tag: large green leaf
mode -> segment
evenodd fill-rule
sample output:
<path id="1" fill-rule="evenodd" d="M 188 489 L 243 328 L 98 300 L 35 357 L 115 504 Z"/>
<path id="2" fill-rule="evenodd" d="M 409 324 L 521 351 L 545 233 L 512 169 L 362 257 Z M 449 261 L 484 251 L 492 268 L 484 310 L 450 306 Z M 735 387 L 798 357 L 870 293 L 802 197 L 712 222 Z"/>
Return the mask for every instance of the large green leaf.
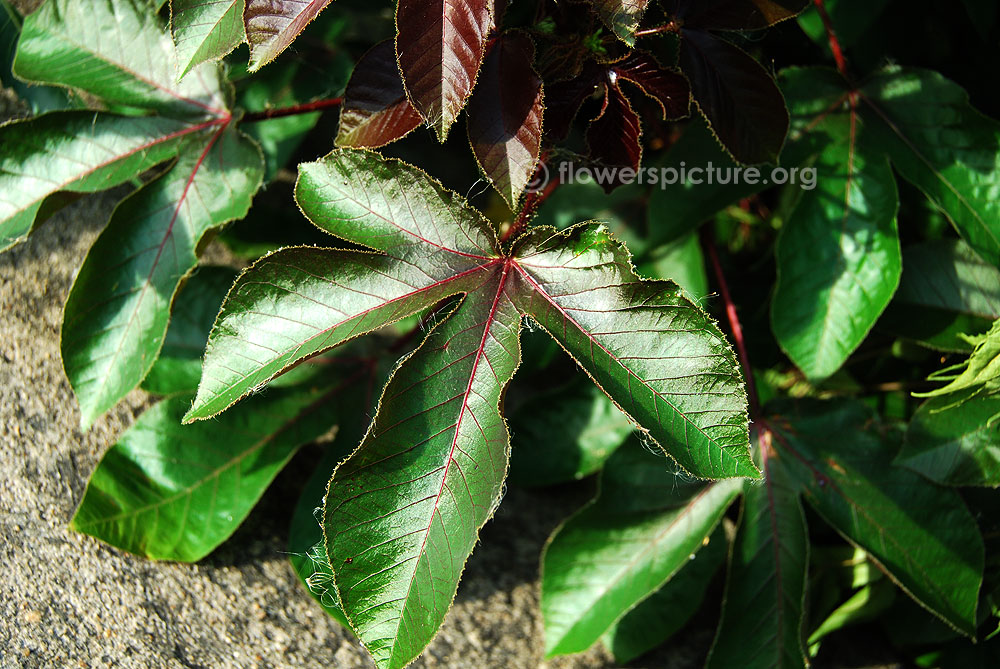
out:
<path id="1" fill-rule="evenodd" d="M 157 559 L 196 561 L 208 554 L 232 534 L 299 446 L 323 435 L 336 420 L 332 417 L 340 387 L 272 389 L 214 421 L 183 427 L 180 421 L 192 398 L 184 395 L 164 400 L 147 411 L 105 455 L 93 474 L 71 527 L 128 551 Z"/>
<path id="2" fill-rule="evenodd" d="M 730 558 L 724 606 L 716 639 L 707 663 L 708 667 L 804 667 L 803 628 L 809 542 L 805 518 L 797 493 L 770 446 L 765 442 L 768 453 L 763 459 L 764 485 L 746 485 L 740 524 Z"/>
<path id="3" fill-rule="evenodd" d="M 507 266 L 480 288 L 469 293 L 461 304 L 397 370 L 385 388 L 376 418 L 360 448 L 334 472 L 326 497 L 325 532 L 328 552 L 344 612 L 379 667 L 403 667 L 414 659 L 433 638 L 453 599 L 466 560 L 478 539 L 478 532 L 499 504 L 508 462 L 509 436 L 499 409 L 501 395 L 519 363 L 520 316 L 506 294 Z"/>
<path id="4" fill-rule="evenodd" d="M 701 477 L 760 476 L 749 456 L 745 388 L 731 349 L 714 322 L 692 303 L 677 285 L 668 281 L 645 281 L 634 275 L 628 251 L 601 226 L 586 223 L 564 233 L 536 227 L 516 245 L 515 303 L 557 340 L 603 390 L 685 469 Z"/>
<path id="5" fill-rule="evenodd" d="M 963 238 L 990 263 L 1000 266 L 1000 199 L 996 196 L 1000 185 L 1000 123 L 982 115 L 969 104 L 968 96 L 962 88 L 937 73 L 925 70 L 891 67 L 868 79 L 862 89 L 863 112 L 869 140 L 888 154 L 899 173 L 919 188 L 949 217 Z"/>
<path id="6" fill-rule="evenodd" d="M 563 524 L 550 539 L 543 555 L 541 607 L 545 626 L 546 656 L 585 651 L 628 611 L 655 592 L 694 555 L 719 522 L 723 514 L 742 489 L 739 480 L 707 484 L 691 484 L 672 472 L 669 462 L 633 443 L 615 453 L 604 468 L 599 496 Z"/>
<path id="7" fill-rule="evenodd" d="M 82 89 L 112 105 L 155 110 L 173 115 L 192 116 L 226 116 L 227 105 L 218 68 L 210 64 L 194 69 L 182 82 L 177 82 L 177 58 L 173 43 L 152 6 L 142 0 L 95 0 L 88 2 L 73 0 L 48 0 L 40 9 L 26 18 L 14 65 L 15 74 L 30 81 Z"/>
<path id="8" fill-rule="evenodd" d="M 176 47 L 179 69 L 178 78 L 182 77 L 199 64 L 225 56 L 245 40 L 245 34 L 243 20 L 244 0 L 171 0 L 171 30 Z"/>
<path id="9" fill-rule="evenodd" d="M 602 637 L 602 642 L 612 653 L 617 661 L 624 664 L 659 645 L 674 635 L 697 611 L 703 602 L 706 591 L 714 576 L 726 559 L 727 543 L 724 532 L 720 526 L 710 537 L 707 544 L 699 550 L 692 559 L 663 586 L 628 612 L 608 629 Z"/>
<path id="10" fill-rule="evenodd" d="M 782 76 L 783 89 L 794 117 L 791 143 L 783 156 L 793 164 L 807 163 L 817 169 L 816 189 L 803 191 L 785 223 L 776 246 L 777 278 L 771 313 L 774 333 L 783 350 L 809 378 L 820 379 L 833 375 L 861 343 L 891 299 L 900 279 L 902 263 L 896 224 L 898 201 L 895 182 L 887 160 L 880 154 L 869 151 L 863 140 L 863 127 L 838 74 L 822 69 L 786 70 Z"/>
<path id="11" fill-rule="evenodd" d="M 907 429 L 903 447 L 895 461 L 941 484 L 963 486 L 1000 486 L 1000 416 L 1000 397 L 977 397 L 955 407 L 943 408 L 940 400 L 932 400 L 923 404 L 914 415 Z"/>
<path id="12" fill-rule="evenodd" d="M 36 224 L 43 221 L 76 193 L 96 192 L 122 183 L 176 154 L 185 137 L 204 129 L 208 124 L 189 126 L 179 121 L 156 117 L 127 118 L 101 112 L 79 111 L 46 114 L 33 119 L 0 126 L 0 145 L 3 149 L 0 161 L 0 251 L 22 241 Z"/>
<path id="13" fill-rule="evenodd" d="M 914 472 L 892 464 L 895 448 L 876 432 L 875 416 L 863 404 L 847 401 L 822 402 L 816 401 L 775 406 L 780 418 L 774 420 L 777 455 L 793 475 L 806 500 L 831 526 L 864 551 L 907 593 L 954 628 L 970 636 L 975 634 L 978 596 L 983 574 L 984 544 L 975 520 L 956 491 L 935 485 Z"/>
<path id="14" fill-rule="evenodd" d="M 903 273 L 899 288 L 879 325 L 897 334 L 946 351 L 972 351 L 972 346 L 964 335 L 984 333 L 1000 315 L 1000 269 L 984 260 L 962 241 L 948 239 L 921 243 L 905 248 L 903 254 Z"/>
<path id="15" fill-rule="evenodd" d="M 46 86 L 29 86 L 13 76 L 12 69 L 17 43 L 20 37 L 23 18 L 14 6 L 7 0 L 0 0 L 0 86 L 11 88 L 19 97 L 30 105 L 33 113 L 37 115 L 49 111 L 71 108 L 73 106 L 65 90 Z"/>
<path id="16" fill-rule="evenodd" d="M 210 266 L 198 268 L 192 276 L 186 280 L 176 299 L 179 306 L 172 315 L 159 356 L 142 383 L 142 388 L 154 394 L 169 395 L 180 393 L 194 393 L 197 389 L 201 374 L 201 365 L 205 344 L 221 305 L 238 274 L 233 268 Z"/>
<path id="17" fill-rule="evenodd" d="M 63 363 L 80 405 L 82 423 L 85 427 L 142 381 L 155 362 L 166 333 L 172 301 L 181 279 L 197 265 L 197 248 L 204 235 L 213 228 L 245 215 L 262 180 L 263 164 L 258 148 L 234 129 L 224 127 L 202 138 L 202 149 L 185 151 L 170 171 L 136 191 L 117 207 L 108 225 L 89 252 L 71 290 L 65 308 L 61 339 Z"/>
<path id="18" fill-rule="evenodd" d="M 309 248 L 287 249 L 265 257 L 240 277 L 226 301 L 208 345 L 202 380 L 195 403 L 185 420 L 205 418 L 218 413 L 299 360 L 431 306 L 446 297 L 481 286 L 497 261 L 490 257 L 497 238 L 481 215 L 413 167 L 366 152 L 337 150 L 319 162 L 302 165 L 296 195 L 301 209 L 316 225 L 344 239 L 378 249 L 386 254 Z"/>

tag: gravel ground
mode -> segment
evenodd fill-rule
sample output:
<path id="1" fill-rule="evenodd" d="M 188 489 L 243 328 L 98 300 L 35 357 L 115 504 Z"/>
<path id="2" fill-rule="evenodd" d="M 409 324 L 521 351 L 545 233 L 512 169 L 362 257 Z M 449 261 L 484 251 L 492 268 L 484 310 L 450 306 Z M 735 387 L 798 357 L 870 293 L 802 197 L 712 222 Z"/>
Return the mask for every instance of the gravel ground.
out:
<path id="1" fill-rule="evenodd" d="M 66 528 L 101 455 L 150 403 L 146 395 L 136 390 L 85 433 L 79 431 L 79 415 L 60 362 L 58 337 L 62 306 L 77 268 L 125 188 L 113 193 L 86 197 L 52 218 L 25 243 L 0 256 L 0 506 L 0 667 L 372 667 L 357 641 L 322 612 L 301 588 L 284 554 L 286 522 L 297 485 L 310 470 L 310 452 L 307 448 L 275 483 L 245 525 L 210 557 L 196 565 L 153 562 L 121 552 Z M 582 655 L 543 662 L 537 579 L 539 553 L 546 537 L 560 520 L 582 502 L 580 493 L 511 490 L 494 520 L 483 531 L 481 544 L 470 560 L 454 607 L 437 638 L 413 667 L 523 668 L 591 668 L 615 666 L 601 647 Z M 684 667 L 696 664 L 712 639 L 709 624 L 681 635 L 687 645 L 663 650 L 633 665 L 641 667 Z M 9 115 L 11 99 L 0 94 L 0 120 Z"/>

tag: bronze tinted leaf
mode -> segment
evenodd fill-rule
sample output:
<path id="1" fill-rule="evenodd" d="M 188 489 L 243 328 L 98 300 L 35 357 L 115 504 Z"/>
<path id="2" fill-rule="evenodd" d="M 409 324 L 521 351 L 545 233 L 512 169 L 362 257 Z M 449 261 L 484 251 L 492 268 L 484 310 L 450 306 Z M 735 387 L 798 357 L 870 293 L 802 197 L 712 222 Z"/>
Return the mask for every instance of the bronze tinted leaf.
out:
<path id="1" fill-rule="evenodd" d="M 347 85 L 344 95 L 336 144 L 342 146 L 375 148 L 387 144 L 404 136 L 420 125 L 421 117 L 407 99 L 395 58 L 394 46 L 391 40 L 385 40 L 369 50 L 358 62 Z"/>
<path id="2" fill-rule="evenodd" d="M 332 0 L 247 0 L 244 12 L 244 21 L 247 38 L 251 49 L 250 70 L 254 71 L 273 60 L 286 49 L 310 22 L 329 4 Z"/>
<path id="3" fill-rule="evenodd" d="M 534 49 L 530 37 L 519 33 L 510 33 L 499 39 L 488 55 L 475 93 L 469 103 L 467 128 L 471 146 L 478 162 L 486 175 L 513 209 L 534 171 L 539 157 L 542 136 L 543 90 L 541 80 L 532 68 Z"/>
<path id="4" fill-rule="evenodd" d="M 630 46 L 635 44 L 636 31 L 644 13 L 649 5 L 649 0 L 593 0 L 594 9 L 604 22 L 616 35 Z"/>
<path id="5" fill-rule="evenodd" d="M 661 108 L 664 120 L 683 118 L 689 114 L 690 104 L 690 87 L 687 80 L 677 72 L 662 68 L 651 54 L 635 50 L 627 57 L 613 64 L 609 70 L 618 78 L 626 80 L 638 86 L 641 90 L 658 103 Z"/>
<path id="6" fill-rule="evenodd" d="M 684 30 L 680 53 L 681 68 L 691 84 L 693 96 L 719 138 L 736 160 L 750 164 L 776 161 L 788 130 L 789 118 L 782 95 L 774 81 L 760 64 L 736 46 L 702 31 Z"/>
<path id="7" fill-rule="evenodd" d="M 493 25 L 493 0 L 399 0 L 396 17 L 397 32 L 396 52 L 406 91 L 411 102 L 429 125 L 433 127 L 442 142 L 446 138 L 449 129 L 463 108 L 474 86 L 477 74 L 484 57 L 487 37 Z"/>
<path id="8" fill-rule="evenodd" d="M 592 170 L 594 177 L 606 192 L 610 192 L 623 182 L 621 172 L 612 168 L 626 168 L 638 170 L 642 152 L 640 141 L 641 129 L 640 120 L 627 99 L 617 85 L 608 85 L 604 104 L 600 114 L 591 124 L 587 133 L 587 140 L 590 151 L 590 156 L 596 164 Z"/>

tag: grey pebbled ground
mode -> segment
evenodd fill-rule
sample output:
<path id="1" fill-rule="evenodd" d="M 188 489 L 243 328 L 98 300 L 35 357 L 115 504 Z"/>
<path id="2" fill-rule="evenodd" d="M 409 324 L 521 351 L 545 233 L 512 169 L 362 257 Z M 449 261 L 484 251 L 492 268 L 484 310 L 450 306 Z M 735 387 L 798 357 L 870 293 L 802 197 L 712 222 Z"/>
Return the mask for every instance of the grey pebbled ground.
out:
<path id="1" fill-rule="evenodd" d="M 0 667 L 372 667 L 359 644 L 315 605 L 298 583 L 284 555 L 285 527 L 299 484 L 309 472 L 311 451 L 307 448 L 279 478 L 243 527 L 209 558 L 196 565 L 155 563 L 119 551 L 66 529 L 89 476 L 102 454 L 150 403 L 144 393 L 136 391 L 85 434 L 78 429 L 79 416 L 59 359 L 60 311 L 79 264 L 124 191 L 85 197 L 44 224 L 27 242 L 0 256 Z M 545 539 L 557 523 L 584 500 L 578 497 L 511 490 L 470 560 L 454 607 L 436 640 L 413 666 L 469 668 L 590 668 L 615 666 L 600 647 L 580 656 L 544 662 L 537 580 L 538 557 Z M 711 642 L 711 630 L 703 628 L 685 635 L 686 647 L 667 649 L 632 666 L 692 666 Z M 10 114 L 10 97 L 0 95 L 0 120 Z"/>

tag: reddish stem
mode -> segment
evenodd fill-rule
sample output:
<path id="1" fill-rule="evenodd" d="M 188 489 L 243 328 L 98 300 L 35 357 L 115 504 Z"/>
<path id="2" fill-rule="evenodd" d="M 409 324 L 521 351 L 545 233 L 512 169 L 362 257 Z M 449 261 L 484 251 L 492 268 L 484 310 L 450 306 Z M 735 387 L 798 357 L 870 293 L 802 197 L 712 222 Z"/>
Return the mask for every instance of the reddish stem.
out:
<path id="1" fill-rule="evenodd" d="M 681 28 L 680 24 L 676 21 L 670 21 L 669 23 L 652 28 L 636 31 L 635 36 L 637 38 L 657 34 L 669 32 L 675 33 L 679 33 Z"/>
<path id="2" fill-rule="evenodd" d="M 308 103 L 281 108 L 269 109 L 257 112 L 251 112 L 244 115 L 242 119 L 245 122 L 257 122 L 282 117 L 310 113 L 340 106 L 343 100 L 342 97 L 320 100 Z"/>
<path id="3" fill-rule="evenodd" d="M 528 192 L 518 216 L 501 238 L 501 242 L 505 242 L 516 237 L 526 228 L 528 222 L 542 204 L 559 185 L 559 179 L 552 179 L 539 191 Z M 544 166 L 547 156 L 543 155 L 536 172 L 541 171 L 545 175 Z"/>
<path id="4" fill-rule="evenodd" d="M 706 230 L 703 233 L 703 244 L 709 257 L 725 305 L 727 317 L 740 361 L 746 379 L 751 417 L 756 420 L 760 417 L 760 406 L 740 321 L 726 281 L 714 243 L 710 237 L 710 232 Z"/>
<path id="5" fill-rule="evenodd" d="M 841 46 L 833 26 L 831 18 L 825 6 L 825 0 L 813 0 L 821 19 L 828 38 L 829 44 L 838 70 L 844 78 L 850 80 L 850 77 L 847 70 L 847 63 Z"/>

